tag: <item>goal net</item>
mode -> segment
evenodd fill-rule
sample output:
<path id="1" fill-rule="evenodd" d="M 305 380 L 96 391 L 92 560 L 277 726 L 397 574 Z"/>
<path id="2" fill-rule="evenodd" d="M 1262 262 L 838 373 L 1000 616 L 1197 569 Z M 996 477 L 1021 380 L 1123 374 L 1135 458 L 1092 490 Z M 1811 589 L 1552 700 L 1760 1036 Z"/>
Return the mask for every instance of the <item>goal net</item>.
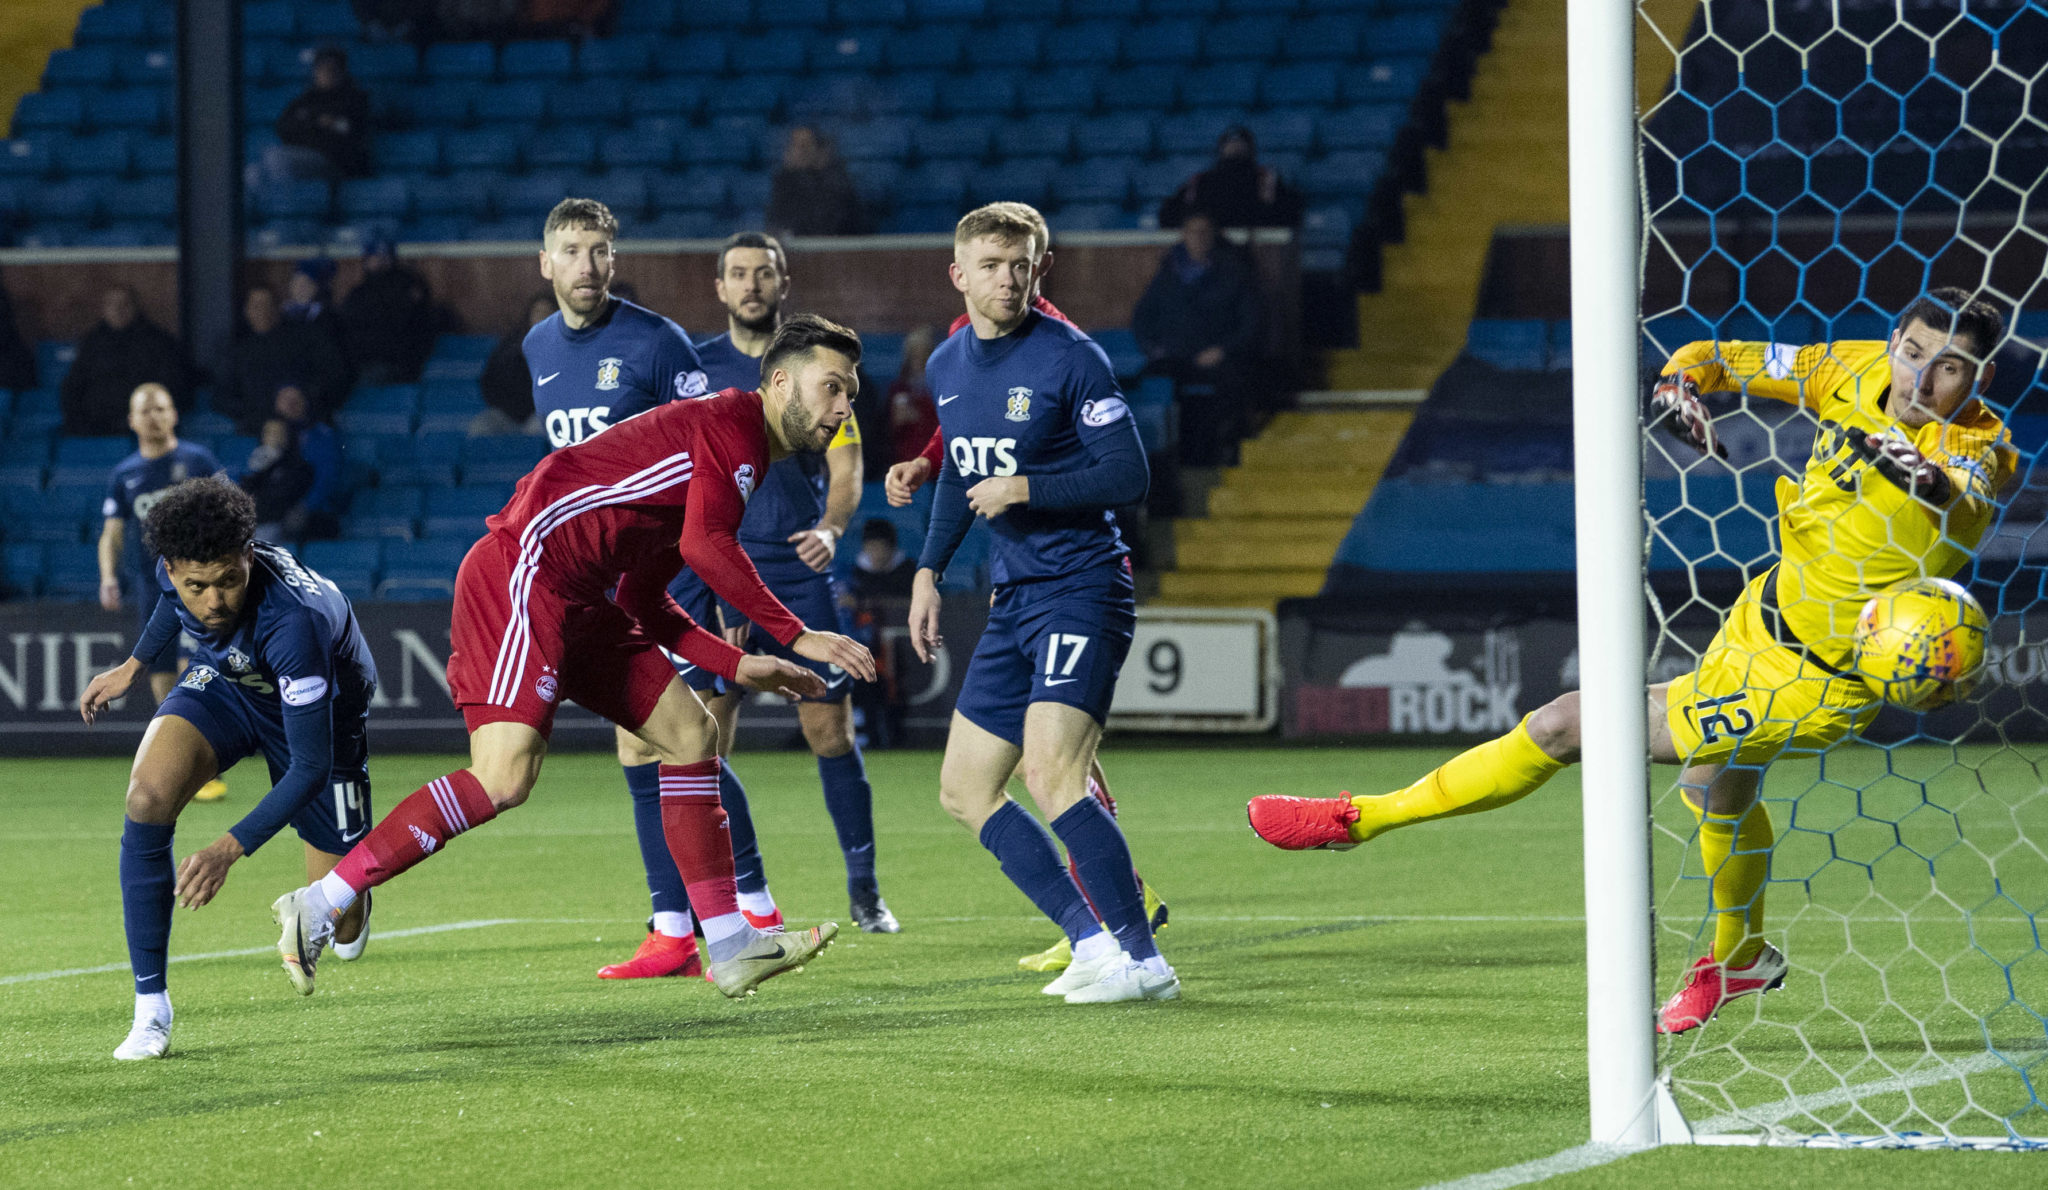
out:
<path id="1" fill-rule="evenodd" d="M 1782 989 L 1729 1002 L 1704 1028 L 1658 1039 L 1658 1069 L 1695 1140 L 1731 1143 L 2027 1147 L 2048 1134 L 2048 957 L 2040 934 L 2048 901 L 2048 547 L 2048 478 L 2033 467 L 2048 428 L 2040 343 L 2048 337 L 2048 11 L 2039 0 L 1707 0 L 1673 22 L 1674 5 L 1640 0 L 1639 66 L 1666 71 L 1663 89 L 1645 92 L 1642 122 L 1644 368 L 1654 369 L 1689 342 L 1766 342 L 1766 372 L 1791 371 L 1791 348 L 1820 343 L 1839 358 L 1889 334 L 1896 314 L 1933 287 L 1958 286 L 1992 303 L 2006 319 L 1988 403 L 2011 428 L 2019 463 L 1988 528 L 1956 574 L 1993 618 L 1985 677 L 1969 701 L 1926 715 L 1889 707 L 1830 750 L 1792 747 L 1767 766 L 1760 800 L 1773 825 L 1762 936 L 1790 961 Z M 1749 393 L 1707 397 L 1727 460 L 1703 456 L 1657 428 L 1644 432 L 1653 683 L 1691 671 L 1747 584 L 1778 562 L 1779 477 L 1800 481 L 1821 426 L 1815 411 Z M 1656 988 L 1669 997 L 1714 942 L 1716 921 L 1698 824 L 1669 768 L 1652 773 Z"/>

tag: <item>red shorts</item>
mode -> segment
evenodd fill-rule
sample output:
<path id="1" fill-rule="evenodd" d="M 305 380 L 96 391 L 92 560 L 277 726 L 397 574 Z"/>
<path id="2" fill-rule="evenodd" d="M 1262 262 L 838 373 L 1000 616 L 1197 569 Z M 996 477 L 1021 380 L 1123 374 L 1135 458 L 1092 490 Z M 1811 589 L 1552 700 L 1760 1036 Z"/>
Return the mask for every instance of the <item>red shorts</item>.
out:
<path id="1" fill-rule="evenodd" d="M 448 675 L 451 694 L 472 732 L 487 722 L 523 722 L 548 738 L 559 702 L 566 698 L 631 731 L 643 726 L 668 684 L 678 680 L 669 660 L 631 617 L 607 599 L 599 605 L 569 601 L 536 580 L 532 569 L 519 566 L 515 546 L 490 533 L 472 547 L 459 568 L 454 590 Z"/>

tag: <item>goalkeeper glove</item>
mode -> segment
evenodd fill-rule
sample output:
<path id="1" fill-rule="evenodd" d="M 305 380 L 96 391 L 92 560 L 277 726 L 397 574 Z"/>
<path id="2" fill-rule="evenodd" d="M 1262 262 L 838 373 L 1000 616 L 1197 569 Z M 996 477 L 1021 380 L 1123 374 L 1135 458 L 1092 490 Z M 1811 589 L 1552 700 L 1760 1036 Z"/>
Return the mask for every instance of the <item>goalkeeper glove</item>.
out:
<path id="1" fill-rule="evenodd" d="M 1871 433 L 1857 441 L 1857 453 L 1867 459 L 1873 468 L 1886 479 L 1916 497 L 1939 507 L 1947 506 L 1954 494 L 1953 481 L 1944 468 L 1924 455 L 1907 439 L 1899 435 Z"/>
<path id="2" fill-rule="evenodd" d="M 1711 416 L 1694 381 L 1681 373 L 1661 380 L 1653 389 L 1651 401 L 1657 423 L 1663 424 L 1679 439 L 1703 453 L 1726 460 L 1729 456 L 1728 450 L 1714 436 Z"/>

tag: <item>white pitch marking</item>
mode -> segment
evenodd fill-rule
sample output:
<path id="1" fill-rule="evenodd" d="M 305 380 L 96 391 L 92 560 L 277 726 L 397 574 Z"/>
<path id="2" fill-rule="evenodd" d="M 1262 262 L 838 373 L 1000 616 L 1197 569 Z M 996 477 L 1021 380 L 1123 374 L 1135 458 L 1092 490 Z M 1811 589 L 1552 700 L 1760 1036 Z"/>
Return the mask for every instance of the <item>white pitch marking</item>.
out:
<path id="1" fill-rule="evenodd" d="M 1644 1147 L 1597 1143 L 1589 1143 L 1563 1150 L 1551 1156 L 1431 1185 L 1423 1190 L 1505 1190 L 1604 1165 L 1648 1149 Z"/>
<path id="2" fill-rule="evenodd" d="M 577 922 L 536 919 L 481 919 L 437 925 L 376 932 L 375 937 L 381 940 L 516 924 L 584 924 Z M 0 985 L 40 981 L 83 975 L 130 971 L 130 963 L 121 962 L 90 967 L 0 976 Z M 171 956 L 168 961 L 172 964 L 215 959 L 241 957 L 276 953 L 275 944 L 269 946 Z"/>

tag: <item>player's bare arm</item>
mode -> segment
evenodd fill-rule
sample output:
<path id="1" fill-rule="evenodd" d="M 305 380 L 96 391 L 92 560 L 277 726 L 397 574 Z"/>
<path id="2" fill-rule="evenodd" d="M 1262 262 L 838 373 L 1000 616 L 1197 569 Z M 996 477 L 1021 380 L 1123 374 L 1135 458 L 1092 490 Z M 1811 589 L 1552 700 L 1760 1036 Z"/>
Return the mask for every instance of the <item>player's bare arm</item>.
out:
<path id="1" fill-rule="evenodd" d="M 179 904 L 189 909 L 197 909 L 210 902 L 224 884 L 230 867 L 247 854 L 231 833 L 223 836 L 205 848 L 188 856 L 180 866 L 174 892 Z"/>
<path id="2" fill-rule="evenodd" d="M 885 476 L 885 494 L 891 507 L 906 507 L 910 505 L 915 494 L 931 477 L 932 469 L 930 463 L 922 455 L 890 466 Z"/>
<path id="3" fill-rule="evenodd" d="M 1029 478 L 1024 476 L 1002 476 L 984 479 L 966 491 L 968 504 L 975 514 L 992 520 L 1014 507 L 1028 505 L 1030 498 Z"/>
<path id="4" fill-rule="evenodd" d="M 748 655 L 737 664 L 736 680 L 751 689 L 776 695 L 789 702 L 795 702 L 804 697 L 820 697 L 827 691 L 823 680 L 811 671 L 779 658 L 762 655 Z"/>
<path id="5" fill-rule="evenodd" d="M 120 664 L 95 676 L 80 695 L 79 708 L 83 720 L 89 725 L 95 722 L 99 714 L 112 703 L 124 697 L 134 681 L 143 671 L 144 663 L 131 656 Z"/>
<path id="6" fill-rule="evenodd" d="M 937 574 L 929 569 L 920 569 L 914 577 L 908 625 L 912 645 L 920 660 L 930 663 L 943 640 L 939 630 L 941 599 L 937 586 Z"/>
<path id="7" fill-rule="evenodd" d="M 822 573 L 829 569 L 836 555 L 836 545 L 843 535 L 859 503 L 863 468 L 862 448 L 860 442 L 846 442 L 831 448 L 825 453 L 828 481 L 825 511 L 816 526 L 792 535 L 789 540 L 795 546 L 799 559 L 813 570 Z"/>
<path id="8" fill-rule="evenodd" d="M 100 576 L 99 599 L 101 606 L 108 611 L 121 610 L 121 595 L 118 575 L 119 563 L 125 540 L 125 523 L 120 517 L 106 517 L 97 545 L 97 556 Z M 145 597 L 139 592 L 138 598 Z"/>

